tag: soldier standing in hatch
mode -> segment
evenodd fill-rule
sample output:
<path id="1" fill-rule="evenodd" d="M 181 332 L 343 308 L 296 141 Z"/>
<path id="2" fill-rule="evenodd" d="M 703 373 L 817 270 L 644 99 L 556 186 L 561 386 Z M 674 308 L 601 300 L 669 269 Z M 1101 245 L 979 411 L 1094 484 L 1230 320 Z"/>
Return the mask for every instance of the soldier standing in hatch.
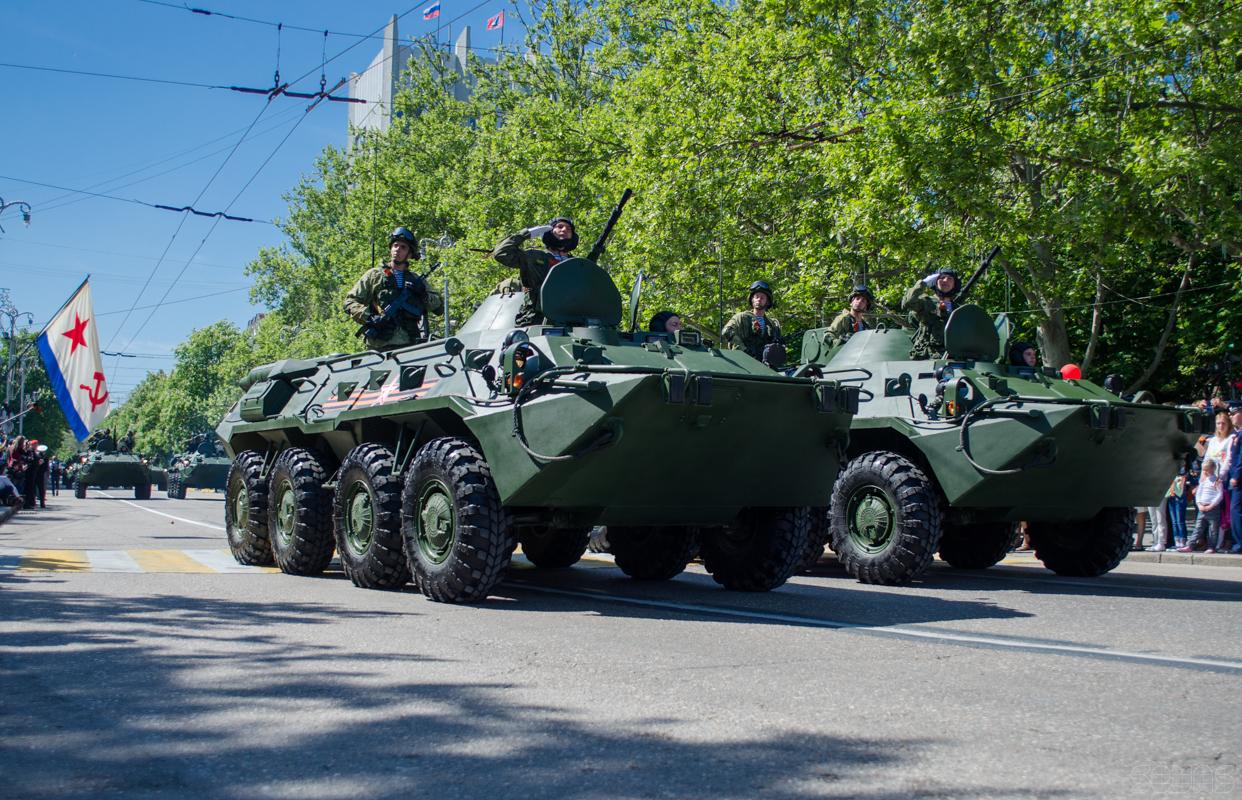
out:
<path id="1" fill-rule="evenodd" d="M 496 246 L 491 255 L 496 261 L 508 267 L 519 270 L 520 281 L 525 297 L 515 322 L 520 326 L 538 324 L 544 320 L 540 295 L 541 287 L 554 265 L 571 258 L 571 252 L 578 246 L 579 240 L 573 221 L 566 217 L 557 217 L 547 225 L 533 226 L 506 237 Z M 538 238 L 548 249 L 544 250 L 522 247 L 526 240 Z"/>
<path id="2" fill-rule="evenodd" d="M 750 286 L 749 293 L 750 310 L 736 313 L 727 323 L 721 331 L 722 340 L 733 349 L 743 350 L 754 358 L 762 360 L 764 351 L 767 346 L 781 342 L 780 322 L 767 313 L 774 305 L 774 298 L 769 285 L 763 281 L 756 281 Z"/>
<path id="3" fill-rule="evenodd" d="M 849 306 L 836 317 L 828 328 L 828 334 L 838 343 L 842 343 L 848 340 L 853 334 L 871 327 L 866 319 L 865 315 L 871 312 L 875 299 L 870 289 L 866 285 L 855 286 L 848 300 Z"/>
<path id="4" fill-rule="evenodd" d="M 949 316 L 956 306 L 955 299 L 962 285 L 954 269 L 942 269 L 927 276 L 908 290 L 902 300 L 902 309 L 911 313 L 918 325 L 911 357 L 920 358 L 936 357 L 944 352 L 944 329 Z"/>
<path id="5" fill-rule="evenodd" d="M 366 348 L 376 350 L 396 348 L 424 341 L 423 318 L 428 313 L 442 313 L 443 303 L 441 296 L 430 291 L 423 278 L 410 272 L 410 259 L 418 259 L 415 237 L 406 227 L 397 227 L 389 237 L 390 262 L 369 270 L 362 275 L 347 295 L 344 304 L 345 311 L 352 319 L 366 327 L 364 332 Z"/>
<path id="6" fill-rule="evenodd" d="M 123 436 L 118 444 L 118 450 L 122 453 L 131 453 L 133 449 L 135 441 L 134 431 L 131 429 Z"/>

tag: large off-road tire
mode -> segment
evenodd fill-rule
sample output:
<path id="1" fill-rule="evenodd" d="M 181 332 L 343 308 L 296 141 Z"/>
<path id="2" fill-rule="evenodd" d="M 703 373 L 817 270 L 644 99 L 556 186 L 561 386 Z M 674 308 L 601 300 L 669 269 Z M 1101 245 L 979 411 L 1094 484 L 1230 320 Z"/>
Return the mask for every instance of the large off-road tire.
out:
<path id="1" fill-rule="evenodd" d="M 488 465 L 476 448 L 466 440 L 448 437 L 432 440 L 419 450 L 407 475 L 402 495 L 402 528 L 406 552 L 418 589 L 432 600 L 455 603 L 477 602 L 485 599 L 504 574 L 516 543 Z"/>
<path id="2" fill-rule="evenodd" d="M 1028 533 L 1037 558 L 1048 568 L 1059 575 L 1081 577 L 1095 577 L 1111 571 L 1126 557 L 1132 544 L 1136 517 L 1134 508 L 1110 508 L 1102 510 L 1091 520 L 1055 523 L 1032 521 L 1028 523 Z"/>
<path id="3" fill-rule="evenodd" d="M 142 483 L 144 484 L 139 484 L 134 487 L 134 495 L 136 500 L 148 500 L 151 496 L 151 483 Z"/>
<path id="4" fill-rule="evenodd" d="M 168 476 L 166 496 L 171 499 L 185 499 L 186 495 L 186 490 L 180 474 L 175 473 Z"/>
<path id="5" fill-rule="evenodd" d="M 332 527 L 332 494 L 323 486 L 330 474 L 316 454 L 301 448 L 289 448 L 280 453 L 273 467 L 269 482 L 269 498 L 270 508 L 268 517 L 269 537 L 275 562 L 283 573 L 305 576 L 321 574 L 330 562 L 335 548 Z"/>
<path id="6" fill-rule="evenodd" d="M 76 480 L 74 486 L 74 494 L 76 499 L 84 499 L 86 496 L 87 485 L 80 480 Z"/>
<path id="7" fill-rule="evenodd" d="M 731 526 L 705 529 L 701 532 L 700 551 L 705 568 L 719 585 L 734 591 L 767 591 L 782 585 L 801 564 L 806 555 L 809 524 L 809 509 L 805 507 L 791 508 L 752 508 L 743 510 L 736 521 Z"/>
<path id="8" fill-rule="evenodd" d="M 380 444 L 364 443 L 351 450 L 342 463 L 333 500 L 335 542 L 343 570 L 355 585 L 363 588 L 386 589 L 398 588 L 409 582 L 411 574 L 403 544 L 401 528 L 401 481 L 393 475 L 395 461 L 392 452 Z"/>
<path id="9" fill-rule="evenodd" d="M 225 515 L 227 538 L 232 555 L 239 564 L 265 566 L 273 564 L 273 557 L 268 531 L 268 482 L 261 477 L 264 463 L 264 456 L 256 451 L 243 451 L 236 456 L 231 465 L 226 480 Z"/>
<path id="10" fill-rule="evenodd" d="M 806 550 L 798 571 L 806 571 L 814 568 L 823 556 L 825 549 L 830 543 L 830 525 L 829 508 L 813 507 L 809 511 L 809 524 Z"/>
<path id="11" fill-rule="evenodd" d="M 952 566 L 961 569 L 985 569 L 998 563 L 1006 557 L 1013 543 L 1017 523 L 1007 522 L 989 522 L 966 525 L 948 526 L 944 529 L 939 548 L 940 557 Z"/>
<path id="12" fill-rule="evenodd" d="M 848 573 L 863 583 L 890 585 L 904 584 L 920 576 L 932 562 L 941 540 L 942 513 L 939 493 L 923 470 L 901 455 L 885 451 L 874 451 L 855 457 L 839 475 L 833 489 L 830 516 L 831 547 Z"/>
<path id="13" fill-rule="evenodd" d="M 591 528 L 569 528 L 533 527 L 520 529 L 518 540 L 524 556 L 537 567 L 549 569 L 567 568 L 578 562 L 586 552 L 590 541 Z"/>
<path id="14" fill-rule="evenodd" d="M 698 529 L 680 526 L 611 526 L 608 530 L 609 547 L 617 566 L 628 576 L 635 579 L 653 581 L 668 580 L 681 573 L 695 556 L 699 549 Z"/>

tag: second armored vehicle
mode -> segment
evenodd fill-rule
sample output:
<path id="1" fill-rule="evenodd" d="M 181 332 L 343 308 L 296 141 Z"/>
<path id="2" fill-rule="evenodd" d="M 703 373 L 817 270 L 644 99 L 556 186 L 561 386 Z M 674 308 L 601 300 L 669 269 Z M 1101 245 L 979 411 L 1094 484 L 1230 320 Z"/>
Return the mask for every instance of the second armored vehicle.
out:
<path id="1" fill-rule="evenodd" d="M 92 440 L 92 449 L 80 455 L 73 476 L 75 498 L 86 498 L 87 488 L 91 486 L 102 488 L 116 487 L 133 488 L 135 499 L 149 499 L 151 494 L 151 476 L 147 460 L 135 454 L 119 451 L 112 437 L 104 436 Z"/>
<path id="2" fill-rule="evenodd" d="M 543 324 L 516 326 L 521 292 L 489 296 L 453 338 L 392 350 L 272 364 L 252 370 L 243 396 L 216 430 L 234 457 L 226 491 L 226 524 L 231 550 L 242 563 L 275 563 L 288 573 L 321 572 L 336 549 L 346 574 L 360 587 L 395 588 L 411 579 L 434 601 L 465 602 L 486 598 L 503 575 L 516 544 L 537 567 L 566 567 L 583 556 L 592 525 L 607 524 L 612 552 L 619 568 L 635 579 L 662 580 L 680 574 L 698 547 L 707 570 L 725 588 L 760 592 L 781 585 L 800 562 L 808 542 L 809 506 L 823 504 L 823 477 L 836 475 L 858 389 L 828 381 L 786 377 L 740 352 L 719 349 L 695 332 L 636 332 L 637 288 L 631 295 L 629 328 L 622 326 L 622 300 L 610 276 L 588 259 L 572 259 L 555 266 L 541 287 Z"/>
<path id="3" fill-rule="evenodd" d="M 221 490 L 225 488 L 231 461 L 211 432 L 194 436 L 187 444 L 186 451 L 175 455 L 170 459 L 167 477 L 167 496 L 171 499 L 184 499 L 188 488 Z"/>
<path id="4" fill-rule="evenodd" d="M 817 556 L 828 542 L 848 572 L 865 583 L 899 584 L 920 576 L 937 553 L 952 566 L 983 569 L 1001 561 L 1009 551 L 1017 523 L 1025 520 L 1036 557 L 1057 574 L 1094 577 L 1110 571 L 1127 555 L 1133 540 L 1134 506 L 1157 505 L 1196 438 L 1211 427 L 1210 418 L 1197 409 L 1127 402 L 1086 380 L 1067 380 L 1038 368 L 1007 364 L 1001 356 L 1009 325 L 1003 316 L 994 321 L 978 306 L 966 304 L 952 312 L 944 333 L 945 357 L 932 360 L 913 360 L 911 331 L 898 327 L 864 330 L 838 345 L 820 328 L 804 336 L 800 374 L 816 374 L 848 380 L 861 388 L 864 397 L 850 433 L 849 462 L 834 483 L 830 506 L 812 550 Z"/>

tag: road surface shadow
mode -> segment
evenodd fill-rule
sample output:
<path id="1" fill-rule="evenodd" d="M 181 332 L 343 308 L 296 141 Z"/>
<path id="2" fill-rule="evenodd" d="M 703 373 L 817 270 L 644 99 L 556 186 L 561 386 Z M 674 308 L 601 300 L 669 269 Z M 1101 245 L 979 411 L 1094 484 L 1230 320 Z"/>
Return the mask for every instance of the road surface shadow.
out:
<path id="1" fill-rule="evenodd" d="M 532 702 L 535 677 L 516 673 L 511 681 L 469 679 L 479 665 L 461 663 L 457 680 L 444 680 L 444 664 L 416 653 L 376 652 L 350 644 L 362 626 L 393 624 L 392 613 L 361 612 L 338 605 L 164 596 L 121 598 L 5 580 L 0 600 L 6 633 L 0 653 L 0 670 L 9 694 L 0 722 L 0 753 L 6 796 L 14 798 L 183 797 L 464 798 L 791 798 L 824 797 L 902 800 L 909 798 L 1060 798 L 1070 792 L 1019 785 L 1001 775 L 989 775 L 984 783 L 894 778 L 892 769 L 919 761 L 938 740 L 871 736 L 863 729 L 846 737 L 816 734 L 774 723 L 761 730 L 731 730 L 710 740 L 680 736 L 664 723 L 687 713 L 652 701 L 648 720 L 602 722 L 599 703 Z M 274 626 L 292 622 L 320 629 L 314 643 L 281 635 Z M 438 680 L 419 674 L 436 667 Z M 612 687 L 635 693 L 641 686 Z M 655 680 L 638 674 L 630 682 Z"/>

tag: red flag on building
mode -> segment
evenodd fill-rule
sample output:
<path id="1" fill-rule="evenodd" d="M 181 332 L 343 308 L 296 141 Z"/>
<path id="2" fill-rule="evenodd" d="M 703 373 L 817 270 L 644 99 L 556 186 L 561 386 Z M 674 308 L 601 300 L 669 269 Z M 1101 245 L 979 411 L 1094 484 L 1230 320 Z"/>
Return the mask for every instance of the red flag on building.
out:
<path id="1" fill-rule="evenodd" d="M 487 23 L 486 30 L 494 30 L 503 28 L 504 24 L 504 11 L 502 11 L 493 16 L 488 18 Z"/>

